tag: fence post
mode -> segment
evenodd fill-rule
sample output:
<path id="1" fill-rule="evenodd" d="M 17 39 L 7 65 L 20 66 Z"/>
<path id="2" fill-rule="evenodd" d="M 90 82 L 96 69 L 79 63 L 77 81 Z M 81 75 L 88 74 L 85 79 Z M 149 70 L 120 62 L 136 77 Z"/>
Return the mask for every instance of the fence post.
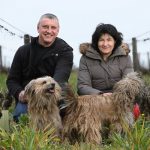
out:
<path id="1" fill-rule="evenodd" d="M 148 69 L 150 72 L 150 53 L 148 52 L 147 52 L 148 64 Z"/>
<path id="2" fill-rule="evenodd" d="M 140 71 L 140 67 L 138 55 L 137 50 L 137 41 L 135 37 L 133 38 L 132 39 L 132 46 L 133 52 L 132 50 L 133 54 L 133 61 L 134 71 L 138 71 L 136 72 Z"/>
<path id="3" fill-rule="evenodd" d="M 31 39 L 30 35 L 29 34 L 25 34 L 24 37 L 24 44 L 26 44 L 30 43 Z"/>
<path id="4" fill-rule="evenodd" d="M 2 47 L 0 45 L 0 73 L 2 70 L 3 65 L 2 62 Z"/>

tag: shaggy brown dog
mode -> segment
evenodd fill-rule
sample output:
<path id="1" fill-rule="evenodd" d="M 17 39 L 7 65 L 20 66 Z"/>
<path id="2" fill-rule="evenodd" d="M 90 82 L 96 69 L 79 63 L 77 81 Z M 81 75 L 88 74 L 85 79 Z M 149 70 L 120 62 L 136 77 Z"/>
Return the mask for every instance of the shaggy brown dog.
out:
<path id="1" fill-rule="evenodd" d="M 31 127 L 32 127 L 36 130 L 42 130 L 46 128 L 48 126 L 54 126 L 58 132 L 58 135 L 62 129 L 62 125 L 61 120 L 59 113 L 59 109 L 57 106 L 57 102 L 60 100 L 61 96 L 61 89 L 57 82 L 52 78 L 48 76 L 45 77 L 39 78 L 38 78 L 29 82 L 25 88 L 25 95 L 28 101 L 28 110 Z"/>
<path id="2" fill-rule="evenodd" d="M 133 104 L 135 97 L 140 91 L 140 89 L 143 85 L 143 81 L 138 77 L 137 73 L 131 73 L 126 76 L 126 77 L 115 84 L 112 95 L 105 96 L 101 95 L 88 95 L 76 97 L 73 97 L 73 95 L 69 95 L 67 99 L 68 99 L 68 105 L 69 105 L 66 109 L 66 114 L 63 120 L 63 131 L 64 139 L 69 139 L 70 142 L 73 143 L 77 141 L 80 142 L 80 141 L 93 143 L 100 144 L 102 141 L 102 139 L 100 131 L 102 130 L 102 126 L 105 121 L 109 121 L 112 126 L 111 131 L 117 131 L 118 133 L 122 132 L 123 128 L 122 127 L 122 122 L 125 122 L 128 126 L 132 126 L 134 120 L 132 112 L 133 110 Z M 70 92 L 69 90 L 68 93 Z"/>

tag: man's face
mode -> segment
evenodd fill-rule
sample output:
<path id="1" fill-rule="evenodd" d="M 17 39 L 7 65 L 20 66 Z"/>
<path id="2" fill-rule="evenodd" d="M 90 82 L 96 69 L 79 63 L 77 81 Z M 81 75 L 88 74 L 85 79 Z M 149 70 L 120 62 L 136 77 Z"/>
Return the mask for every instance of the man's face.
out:
<path id="1" fill-rule="evenodd" d="M 57 19 L 54 19 L 45 18 L 41 19 L 39 23 L 37 28 L 39 35 L 39 43 L 44 46 L 47 47 L 49 47 L 55 40 L 55 39 L 57 36 L 59 32 L 59 23 Z"/>

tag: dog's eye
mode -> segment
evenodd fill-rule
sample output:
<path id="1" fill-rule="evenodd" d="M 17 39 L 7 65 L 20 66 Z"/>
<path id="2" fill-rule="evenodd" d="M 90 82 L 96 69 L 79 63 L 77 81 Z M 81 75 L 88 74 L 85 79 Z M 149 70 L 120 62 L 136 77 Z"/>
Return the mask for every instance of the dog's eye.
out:
<path id="1" fill-rule="evenodd" d="M 34 89 L 31 93 L 31 95 L 34 95 L 35 91 Z"/>
<path id="2" fill-rule="evenodd" d="M 46 81 L 43 81 L 42 84 L 46 84 Z"/>

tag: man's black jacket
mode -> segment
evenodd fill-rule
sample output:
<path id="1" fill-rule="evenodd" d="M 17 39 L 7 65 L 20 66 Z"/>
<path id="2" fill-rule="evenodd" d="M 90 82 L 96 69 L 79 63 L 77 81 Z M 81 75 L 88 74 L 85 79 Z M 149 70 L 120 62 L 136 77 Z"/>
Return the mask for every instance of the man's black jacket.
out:
<path id="1" fill-rule="evenodd" d="M 50 75 L 49 76 L 53 77 L 56 81 L 61 83 L 66 82 L 68 81 L 71 71 L 73 63 L 73 49 L 63 40 L 59 38 L 56 38 L 55 42 L 49 47 L 44 47 L 38 44 L 38 37 L 34 38 L 33 37 L 31 43 L 21 46 L 17 51 L 14 57 L 10 70 L 6 83 L 9 91 L 16 99 L 17 101 L 18 95 L 24 88 L 28 82 L 39 77 L 46 76 Z"/>

